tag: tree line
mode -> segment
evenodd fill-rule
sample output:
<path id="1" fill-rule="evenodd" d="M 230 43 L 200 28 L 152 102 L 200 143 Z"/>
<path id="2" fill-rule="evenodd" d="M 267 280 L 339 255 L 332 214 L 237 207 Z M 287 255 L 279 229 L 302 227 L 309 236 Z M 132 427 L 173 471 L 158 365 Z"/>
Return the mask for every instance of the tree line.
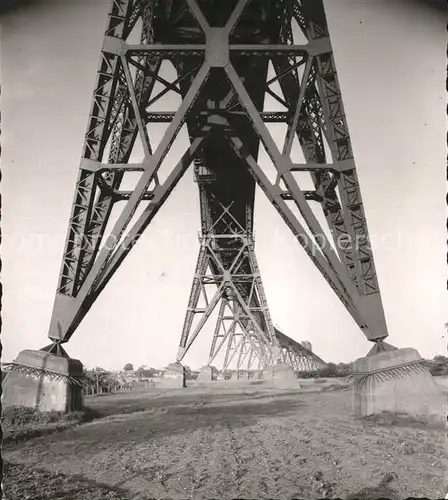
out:
<path id="1" fill-rule="evenodd" d="M 133 379 L 125 381 L 119 374 L 110 372 L 99 367 L 92 370 L 85 371 L 88 386 L 93 387 L 94 393 L 114 392 L 119 388 L 127 389 L 131 390 L 137 388 L 141 385 L 141 381 L 155 378 L 160 376 L 161 370 L 145 367 L 141 367 L 134 370 L 133 363 L 126 363 L 122 371 L 126 374 L 133 374 Z M 353 363 L 333 363 L 329 362 L 326 366 L 314 371 L 304 371 L 296 373 L 299 378 L 341 378 L 351 375 L 353 371 Z M 425 360 L 426 365 L 433 376 L 441 376 L 448 375 L 448 357 L 440 355 L 436 355 L 432 360 Z M 185 367 L 187 380 L 193 380 L 197 378 L 198 372 L 192 370 L 188 366 Z M 234 372 L 234 370 L 229 370 L 229 374 Z"/>
<path id="2" fill-rule="evenodd" d="M 315 378 L 320 377 L 324 378 L 341 377 L 345 377 L 351 375 L 353 371 L 353 363 L 340 363 L 336 364 L 330 362 L 324 367 L 314 371 L 306 372 L 299 372 L 299 378 Z M 432 376 L 441 376 L 448 375 L 448 357 L 440 355 L 436 355 L 432 360 L 425 360 L 425 363 Z"/>

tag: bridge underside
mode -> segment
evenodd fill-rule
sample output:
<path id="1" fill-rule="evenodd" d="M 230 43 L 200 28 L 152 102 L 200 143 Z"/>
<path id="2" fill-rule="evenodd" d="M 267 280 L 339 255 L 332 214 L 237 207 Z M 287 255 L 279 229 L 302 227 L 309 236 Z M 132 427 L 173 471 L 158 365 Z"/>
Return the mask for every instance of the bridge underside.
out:
<path id="1" fill-rule="evenodd" d="M 428 412 L 439 391 L 415 349 L 396 349 L 382 342 L 388 335 L 354 157 L 322 0 L 112 0 L 86 134 L 49 332 L 52 344 L 39 351 L 22 351 L 14 365 L 15 372 L 3 387 L 10 405 L 27 393 L 24 405 L 53 405 L 56 396 L 62 409 L 78 403 L 79 390 L 72 390 L 80 375 L 81 364 L 70 362 L 62 344 L 67 343 L 192 163 L 199 192 L 201 216 L 200 248 L 176 361 L 171 367 L 173 384 L 185 375 L 181 361 L 214 311 L 218 310 L 208 367 L 226 344 L 226 357 L 235 356 L 238 363 L 258 363 L 283 386 L 297 382 L 285 362 L 297 371 L 310 363 L 323 364 L 309 349 L 274 329 L 254 249 L 253 225 L 255 185 L 263 192 L 364 335 L 375 344 L 367 356 L 355 363 L 355 412 L 360 415 L 384 411 Z M 126 189 L 129 174 L 138 175 L 137 183 Z M 176 74 L 171 80 L 165 73 L 167 64 Z M 283 255 L 272 257 L 273 267 Z M 42 378 L 49 382 L 42 391 Z M 277 107 L 268 109 L 270 99 Z"/>
<path id="2" fill-rule="evenodd" d="M 67 356 L 62 344 L 67 343 L 191 165 L 199 193 L 201 224 L 199 252 L 176 360 L 178 366 L 210 318 L 217 313 L 208 366 L 227 345 L 226 357 L 243 358 L 267 367 L 287 362 L 297 371 L 305 362 L 322 363 L 312 352 L 274 328 L 255 252 L 254 221 L 255 186 L 260 188 L 367 339 L 379 343 L 388 335 L 344 108 L 322 0 L 113 0 L 102 50 L 62 262 L 49 333 L 52 344 L 43 349 L 52 355 Z M 129 175 L 139 176 L 129 190 Z M 272 260 L 273 267 L 282 256 L 277 254 Z M 174 77 L 167 76 L 167 67 L 174 71 Z"/>
<path id="3" fill-rule="evenodd" d="M 113 0 L 104 42 L 66 244 L 49 334 L 53 344 L 48 350 L 62 354 L 61 344 L 68 341 L 140 237 L 152 221 L 192 162 L 199 191 L 201 218 L 200 249 L 177 358 L 180 362 L 217 306 L 230 311 L 248 341 L 257 340 L 259 355 L 267 364 L 281 360 L 279 343 L 274 331 L 254 250 L 253 226 L 255 185 L 260 187 L 367 338 L 376 342 L 386 338 L 387 331 L 356 171 L 323 5 L 320 0 L 173 0 L 158 2 L 139 0 Z M 191 144 L 175 165 L 165 160 L 184 127 Z M 125 177 L 138 172 L 139 180 L 131 191 L 125 189 Z M 306 175 L 315 189 L 302 189 L 299 178 Z M 201 298 L 214 287 L 216 291 L 210 301 L 200 304 Z M 165 71 L 167 61 L 175 71 L 174 79 L 168 80 Z M 169 94 L 181 100 L 178 106 L 163 98 Z M 324 229 L 313 211 L 318 210 L 328 226 Z M 161 126 L 160 141 L 154 140 L 154 126 Z M 144 159 L 135 162 L 137 141 Z M 278 106 L 274 110 L 265 108 L 269 98 Z M 115 220 L 107 238 L 109 220 Z M 304 159 L 292 160 L 293 151 Z M 118 217 L 111 217 L 112 210 L 119 210 Z M 261 147 L 267 155 L 261 162 Z"/>

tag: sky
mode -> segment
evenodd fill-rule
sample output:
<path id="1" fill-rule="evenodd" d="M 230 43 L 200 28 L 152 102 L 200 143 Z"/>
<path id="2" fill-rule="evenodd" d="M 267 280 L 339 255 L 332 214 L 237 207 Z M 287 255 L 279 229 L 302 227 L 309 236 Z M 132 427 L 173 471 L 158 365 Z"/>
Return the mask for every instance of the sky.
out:
<path id="1" fill-rule="evenodd" d="M 398 347 L 415 347 L 425 358 L 446 352 L 445 328 L 446 315 L 445 178 L 445 93 L 446 49 L 444 15 L 417 2 L 342 0 L 325 2 L 332 41 L 370 234 L 374 243 L 375 260 L 389 332 L 388 342 Z M 49 343 L 47 336 L 76 179 L 109 2 L 54 0 L 8 12 L 1 21 L 2 141 L 2 268 L 3 296 L 2 361 L 11 361 L 22 349 L 38 349 Z M 72 357 L 80 359 L 86 366 L 120 370 L 126 363 L 162 367 L 175 360 L 197 256 L 200 225 L 197 187 L 189 171 L 96 303 L 65 348 Z M 371 346 L 263 194 L 257 190 L 255 227 L 257 256 L 273 321 L 283 332 L 298 341 L 311 341 L 314 351 L 326 361 L 351 361 L 366 354 Z M 194 368 L 205 365 L 212 335 L 210 328 L 199 336 L 184 362 Z"/>

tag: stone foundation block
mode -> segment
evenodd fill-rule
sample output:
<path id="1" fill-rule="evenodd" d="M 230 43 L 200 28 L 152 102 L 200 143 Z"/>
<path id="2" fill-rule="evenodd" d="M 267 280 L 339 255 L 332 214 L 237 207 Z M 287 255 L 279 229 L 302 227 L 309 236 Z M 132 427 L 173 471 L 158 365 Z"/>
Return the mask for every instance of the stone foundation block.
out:
<path id="1" fill-rule="evenodd" d="M 249 380 L 250 378 L 250 373 L 247 371 L 241 370 L 243 371 L 239 371 L 237 375 L 238 375 L 238 380 Z"/>
<path id="2" fill-rule="evenodd" d="M 182 388 L 186 387 L 186 376 L 184 367 L 178 363 L 170 363 L 167 367 L 163 374 L 160 384 L 160 387 L 167 388 Z"/>
<path id="3" fill-rule="evenodd" d="M 216 370 L 209 366 L 205 366 L 200 369 L 197 379 L 198 382 L 203 383 L 209 383 L 217 380 L 217 376 L 218 374 Z"/>
<path id="4" fill-rule="evenodd" d="M 13 364 L 12 370 L 8 371 L 3 381 L 3 407 L 22 406 L 33 408 L 42 411 L 56 411 L 64 413 L 81 410 L 83 406 L 83 394 L 81 380 L 83 373 L 83 365 L 79 360 L 35 350 L 25 350 L 20 352 Z"/>
<path id="5" fill-rule="evenodd" d="M 446 411 L 446 402 L 442 392 L 430 373 L 425 366 L 421 357 L 415 349 L 409 348 L 403 348 L 372 355 L 356 360 L 353 366 L 354 388 L 354 414 L 360 417 L 384 412 L 405 413 L 416 416 L 443 418 Z"/>
<path id="6" fill-rule="evenodd" d="M 272 366 L 268 366 L 263 369 L 263 378 L 269 381 L 273 382 L 274 386 L 281 389 L 287 389 L 291 388 L 296 389 L 301 387 L 298 379 L 292 368 L 289 364 L 285 363 L 279 363 Z"/>

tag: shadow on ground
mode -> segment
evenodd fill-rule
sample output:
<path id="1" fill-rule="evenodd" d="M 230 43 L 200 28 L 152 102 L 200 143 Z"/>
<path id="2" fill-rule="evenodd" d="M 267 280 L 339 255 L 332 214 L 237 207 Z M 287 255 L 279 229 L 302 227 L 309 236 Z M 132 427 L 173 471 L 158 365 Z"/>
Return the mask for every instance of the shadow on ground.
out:
<path id="1" fill-rule="evenodd" d="M 203 403 L 214 404 L 244 402 L 262 400 L 269 401 L 273 398 L 288 398 L 300 400 L 303 393 L 324 392 L 329 392 L 343 390 L 347 390 L 346 386 L 335 384 L 316 388 L 312 387 L 284 390 L 273 389 L 268 387 L 256 388 L 251 384 L 243 388 L 239 387 L 222 387 L 206 388 L 204 393 L 204 386 L 195 386 L 180 390 L 165 391 L 161 390 L 141 393 L 139 399 L 134 395 L 123 394 L 87 399 L 85 403 L 102 417 L 132 413 L 166 406 L 199 404 Z"/>
<path id="2" fill-rule="evenodd" d="M 397 498 L 416 497 L 443 498 L 444 449 L 440 442 L 441 433 L 401 426 L 398 420 L 379 428 L 377 423 L 362 422 L 352 416 L 351 395 L 344 390 L 311 395 L 300 390 L 281 391 L 248 386 L 239 387 L 189 388 L 185 390 L 154 390 L 139 394 L 125 394 L 87 400 L 102 417 L 91 422 L 5 449 L 3 454 L 9 462 L 6 471 L 6 487 L 11 493 L 7 500 L 15 499 L 72 498 L 78 500 L 171 498 L 175 500 L 221 498 L 306 498 L 313 500 L 320 498 Z"/>
<path id="3" fill-rule="evenodd" d="M 193 403 L 182 405 L 175 405 L 171 398 L 171 406 L 167 406 L 160 401 L 150 409 L 126 414 L 116 414 L 86 425 L 68 429 L 51 437 L 52 442 L 69 441 L 75 441 L 79 443 L 107 442 L 108 438 L 116 446 L 121 444 L 125 446 L 134 441 L 138 442 L 144 439 L 153 439 L 193 433 L 198 430 L 208 428 L 216 431 L 227 428 L 230 422 L 233 429 L 255 425 L 262 419 L 285 416 L 295 414 L 307 405 L 301 402 L 292 400 L 277 400 L 269 402 L 245 402 L 245 404 L 210 404 Z M 102 425 L 102 431 L 98 434 L 98 425 Z"/>
<path id="4" fill-rule="evenodd" d="M 170 435 L 187 430 L 192 431 L 199 428 L 210 426 L 216 428 L 222 425 L 222 419 L 229 418 L 237 426 L 246 426 L 255 424 L 259 418 L 284 415 L 295 412 L 304 405 L 302 388 L 284 391 L 271 389 L 262 391 L 248 384 L 245 388 L 238 387 L 232 388 L 227 387 L 217 388 L 217 392 L 212 392 L 209 388 L 204 392 L 204 387 L 191 387 L 185 390 L 163 391 L 159 390 L 144 392 L 137 394 L 118 394 L 86 399 L 86 409 L 78 415 L 71 414 L 57 420 L 37 418 L 28 422 L 5 421 L 3 417 L 4 430 L 3 445 L 12 445 L 27 440 L 61 432 L 81 432 L 76 429 L 82 424 L 103 419 L 107 419 L 112 426 L 120 427 L 120 416 L 135 414 L 131 417 L 136 423 L 145 419 L 145 429 L 152 427 L 157 436 Z M 154 426 L 148 425 L 149 418 Z M 163 428 L 167 429 L 165 433 L 161 432 Z"/>

